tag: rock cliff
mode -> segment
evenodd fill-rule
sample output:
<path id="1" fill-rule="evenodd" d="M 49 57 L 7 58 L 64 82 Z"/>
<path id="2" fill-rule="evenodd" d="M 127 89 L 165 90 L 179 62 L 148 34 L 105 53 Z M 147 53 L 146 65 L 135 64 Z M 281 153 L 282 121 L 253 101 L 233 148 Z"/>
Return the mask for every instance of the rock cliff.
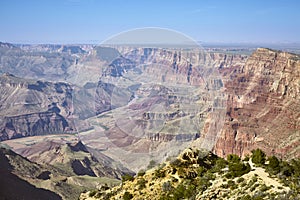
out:
<path id="1" fill-rule="evenodd" d="M 225 124 L 221 131 L 216 144 L 214 148 L 214 152 L 221 156 L 233 153 L 240 155 L 246 155 L 253 149 L 257 147 L 261 148 L 268 154 L 274 154 L 280 157 L 300 157 L 300 151 L 299 145 L 300 137 L 300 56 L 294 54 L 267 49 L 263 48 L 259 48 L 251 55 L 244 66 L 236 67 L 233 66 L 229 68 L 220 70 L 224 77 L 226 92 L 228 96 L 227 103 L 226 119 Z"/>
<path id="2" fill-rule="evenodd" d="M 82 136 L 84 142 L 105 149 L 105 153 L 116 160 L 122 160 L 124 165 L 133 170 L 138 170 L 150 161 L 150 155 L 154 152 L 156 161 L 160 162 L 168 156 L 176 153 L 198 138 L 205 136 L 203 147 L 211 149 L 215 143 L 216 135 L 205 135 L 202 131 L 205 119 L 209 116 L 218 116 L 218 109 L 223 111 L 226 106 L 226 99 L 222 92 L 223 82 L 218 69 L 226 69 L 231 66 L 238 67 L 243 66 L 246 61 L 247 56 L 233 54 L 229 55 L 218 53 L 209 53 L 196 49 L 175 49 L 128 47 L 118 47 L 120 54 L 115 58 L 103 69 L 100 79 L 95 87 L 95 111 L 98 117 L 94 119 L 88 119 L 94 127 L 94 131 L 100 130 L 103 134 L 93 134 L 92 132 Z M 222 126 L 208 126 L 209 132 L 217 132 Z M 143 162 L 136 159 L 136 153 L 143 153 Z M 214 119 L 215 124 L 220 123 L 224 118 Z M 123 149 L 127 155 L 124 160 Z"/>
<path id="3" fill-rule="evenodd" d="M 26 136 L 49 134 L 50 133 L 62 133 L 75 131 L 71 120 L 67 119 L 72 116 L 72 88 L 68 84 L 60 82 L 56 83 L 37 81 L 19 78 L 9 74 L 3 74 L 0 78 L 0 126 L 0 140 L 4 140 Z"/>

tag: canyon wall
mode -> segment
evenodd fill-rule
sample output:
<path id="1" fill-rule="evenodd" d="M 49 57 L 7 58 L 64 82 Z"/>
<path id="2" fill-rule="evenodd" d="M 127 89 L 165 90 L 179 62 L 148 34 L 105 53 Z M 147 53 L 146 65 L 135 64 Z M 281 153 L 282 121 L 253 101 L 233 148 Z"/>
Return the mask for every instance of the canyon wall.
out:
<path id="1" fill-rule="evenodd" d="M 227 107 L 225 123 L 219 135 L 214 148 L 215 153 L 222 156 L 233 153 L 243 156 L 249 153 L 252 149 L 259 148 L 263 149 L 268 154 L 274 154 L 280 157 L 299 157 L 300 155 L 300 90 L 300 59 L 299 55 L 267 49 L 259 48 L 251 55 L 244 66 L 227 68 L 220 69 L 220 73 L 223 75 L 226 89 L 225 91 L 228 96 L 227 103 Z"/>
<path id="2" fill-rule="evenodd" d="M 59 82 L 55 83 L 49 82 L 38 81 L 27 79 L 18 78 L 10 74 L 3 74 L 0 78 L 0 141 L 10 139 L 28 136 L 56 133 L 65 133 L 74 131 L 75 127 L 70 119 L 72 116 L 72 88 L 67 83 Z"/>

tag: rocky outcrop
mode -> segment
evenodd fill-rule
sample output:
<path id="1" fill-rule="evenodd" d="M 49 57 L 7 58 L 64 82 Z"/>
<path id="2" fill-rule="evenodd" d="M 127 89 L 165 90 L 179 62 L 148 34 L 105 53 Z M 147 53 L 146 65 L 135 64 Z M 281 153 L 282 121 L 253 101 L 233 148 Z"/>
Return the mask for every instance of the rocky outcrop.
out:
<path id="1" fill-rule="evenodd" d="M 1 134 L 0 140 L 5 140 L 18 138 L 28 136 L 33 136 L 47 134 L 57 134 L 64 133 L 72 131 L 72 130 L 67 120 L 61 115 L 57 113 L 49 111 L 50 112 L 45 112 L 29 114 L 22 115 L 18 116 L 4 117 L 4 119 L 1 119 L 0 130 L 0 136 Z"/>
<path id="2" fill-rule="evenodd" d="M 265 169 L 261 167 L 255 167 L 251 161 L 241 161 L 239 157 L 234 154 L 233 159 L 228 158 L 227 161 L 206 150 L 191 148 L 187 148 L 176 158 L 172 158 L 156 167 L 144 172 L 139 172 L 137 176 L 133 177 L 128 176 L 123 179 L 122 185 L 112 188 L 101 188 L 81 194 L 79 199 L 83 200 L 94 199 L 92 200 L 103 199 L 132 199 L 134 200 L 143 199 L 218 199 L 222 200 L 229 199 L 253 199 L 257 198 L 262 199 L 282 199 L 286 198 L 295 199 L 300 198 L 297 190 L 287 185 L 292 185 L 296 188 L 295 184 L 290 179 L 286 179 L 287 184 L 281 183 L 287 178 L 279 178 L 282 174 L 277 177 L 273 175 L 265 165 Z"/>
<path id="3" fill-rule="evenodd" d="M 116 179 L 121 179 L 122 175 L 127 174 L 133 174 L 133 172 L 129 170 L 107 156 L 96 150 L 86 146 L 80 141 L 79 141 L 73 136 L 68 137 L 70 140 L 54 139 L 49 136 L 49 138 L 45 137 L 42 141 L 37 140 L 33 143 L 30 143 L 21 147 L 21 145 L 14 147 L 14 151 L 23 156 L 27 158 L 32 162 L 37 163 L 41 165 L 45 165 L 54 166 L 70 176 L 73 175 L 80 175 L 78 176 L 86 175 L 94 177 L 106 177 Z M 19 144 L 22 144 L 22 139 L 20 139 Z M 14 146 L 14 142 L 11 142 L 10 145 Z"/>
<path id="4" fill-rule="evenodd" d="M 64 47 L 63 45 L 59 51 L 62 52 L 72 54 L 82 54 L 86 52 L 79 46 L 71 45 L 64 45 Z"/>
<path id="5" fill-rule="evenodd" d="M 116 85 L 110 83 L 106 83 L 100 80 L 98 84 L 97 88 L 95 92 L 95 113 L 98 114 L 113 109 L 123 106 L 127 105 L 130 100 L 131 100 L 133 95 L 130 91 L 129 89 L 116 86 Z"/>
<path id="6" fill-rule="evenodd" d="M 98 59 L 105 61 L 109 63 L 113 62 L 112 61 L 120 56 L 120 54 L 117 49 L 109 47 L 98 46 L 93 48 L 94 52 L 94 53 Z"/>
<path id="7" fill-rule="evenodd" d="M 105 69 L 104 76 L 119 77 L 121 76 L 129 70 L 135 69 L 136 67 L 136 63 L 135 63 L 129 59 L 125 58 L 122 56 L 119 57 L 113 60 L 106 70 Z"/>
<path id="8" fill-rule="evenodd" d="M 258 48 L 247 61 L 245 66 L 235 67 L 220 70 L 224 77 L 226 92 L 228 94 L 226 118 L 225 124 L 219 136 L 216 144 L 214 150 L 218 155 L 223 156 L 232 153 L 240 155 L 246 155 L 253 149 L 259 147 L 269 154 L 274 154 L 280 157 L 300 157 L 299 143 L 300 139 L 300 97 L 300 56 L 293 54 L 261 48 Z"/>
<path id="9" fill-rule="evenodd" d="M 88 188 L 92 188 L 111 185 L 118 185 L 120 181 L 115 178 L 121 179 L 121 176 L 125 174 L 133 174 L 130 170 L 126 169 L 110 158 L 97 151 L 86 146 L 73 135 L 55 136 L 49 135 L 41 137 L 22 138 L 3 142 L 1 146 L 5 143 L 5 148 L 11 148 L 12 150 L 0 148 L 0 155 L 1 167 L 0 165 L 1 177 L 0 184 L 2 189 L 0 191 L 1 197 L 8 199 L 62 199 L 74 199 L 78 198 L 79 194 Z M 13 185 L 18 187 L 17 192 L 16 189 Z"/>
<path id="10" fill-rule="evenodd" d="M 156 63 L 168 65 L 172 66 L 179 70 L 183 67 L 186 66 L 186 62 L 193 64 L 193 66 L 209 67 L 218 68 L 226 68 L 236 66 L 243 66 L 247 60 L 249 56 L 240 54 L 228 54 L 224 53 L 208 52 L 200 47 L 198 48 L 187 50 L 183 50 L 177 49 L 173 50 L 169 49 L 151 48 L 131 47 L 123 46 L 119 46 L 115 48 L 118 49 L 121 54 L 130 59 L 136 61 L 136 63 L 144 64 L 151 63 Z"/>
<path id="11" fill-rule="evenodd" d="M 72 88 L 68 84 L 59 82 L 57 83 L 45 82 L 19 78 L 9 74 L 5 74 L 0 77 L 0 92 L 1 90 L 0 99 L 0 140 L 4 140 L 22 137 L 55 133 L 63 133 L 75 131 L 75 127 L 70 119 L 72 115 Z"/>

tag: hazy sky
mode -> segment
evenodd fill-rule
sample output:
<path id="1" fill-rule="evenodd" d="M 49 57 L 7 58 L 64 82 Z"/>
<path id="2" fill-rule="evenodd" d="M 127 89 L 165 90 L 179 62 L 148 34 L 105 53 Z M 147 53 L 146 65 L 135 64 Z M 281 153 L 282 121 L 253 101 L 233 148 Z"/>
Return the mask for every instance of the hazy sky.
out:
<path id="1" fill-rule="evenodd" d="M 199 0 L 88 0 L 0 0 L 0 41 L 16 43 L 97 43 L 111 36 L 120 32 L 135 28 L 148 27 L 160 27 L 172 29 L 182 32 L 199 41 L 212 42 L 300 42 L 300 0 Z"/>

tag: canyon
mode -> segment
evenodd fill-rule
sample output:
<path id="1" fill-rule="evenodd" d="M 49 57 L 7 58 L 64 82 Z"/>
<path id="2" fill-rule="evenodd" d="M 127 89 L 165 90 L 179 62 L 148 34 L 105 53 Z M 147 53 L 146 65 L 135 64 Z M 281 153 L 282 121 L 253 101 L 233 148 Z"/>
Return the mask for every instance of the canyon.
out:
<path id="1" fill-rule="evenodd" d="M 298 158 L 300 154 L 299 142 L 300 138 L 300 56 L 296 54 L 264 48 L 259 48 L 246 54 L 207 51 L 200 49 L 153 48 L 128 46 L 58 45 L 21 45 L 17 46 L 0 42 L 0 91 L 0 145 L 13 151 L 31 162 L 43 166 L 47 165 L 55 167 L 50 169 L 42 167 L 40 171 L 60 172 L 59 177 L 67 177 L 71 174 L 73 179 L 67 178 L 67 187 L 75 188 L 87 183 L 77 177 L 86 176 L 97 178 L 105 177 L 115 180 L 120 179 L 125 174 L 132 174 L 146 168 L 152 163 L 160 163 L 177 155 L 188 147 L 202 148 L 210 150 L 218 156 L 224 158 L 229 154 L 236 154 L 242 157 L 249 155 L 253 149 L 260 148 L 268 155 L 275 155 L 282 159 Z M 42 180 L 35 182 L 36 176 L 26 180 L 34 185 L 40 186 L 60 194 L 65 198 L 69 193 L 63 193 L 59 187 L 46 187 Z M 66 180 L 58 178 L 60 184 L 65 185 Z M 49 180 L 57 182 L 57 176 Z M 26 177 L 20 172 L 16 172 L 21 177 Z M 96 187 L 94 180 L 91 187 Z M 108 181 L 115 184 L 120 182 Z"/>
<path id="2" fill-rule="evenodd" d="M 223 157 L 230 153 L 235 153 L 244 156 L 254 148 L 261 147 L 268 153 L 280 156 L 298 155 L 297 145 L 299 132 L 298 108 L 299 78 L 299 55 L 259 48 L 250 55 L 231 54 L 208 52 L 197 49 L 183 50 L 118 46 L 114 47 L 62 46 L 63 45 L 34 47 L 28 46 L 18 47 L 1 42 L 1 69 L 6 72 L 1 76 L 1 124 L 1 140 L 52 133 L 74 133 L 94 128 L 103 132 L 110 142 L 121 147 L 131 146 L 143 139 L 149 144 L 156 141 L 165 143 L 173 141 L 185 140 L 213 150 L 216 154 Z M 8 73 L 16 70 L 16 66 L 29 71 L 22 79 Z M 84 142 L 90 143 L 87 135 L 83 131 L 82 136 Z M 136 146 L 134 151 L 150 151 Z M 44 73 L 36 73 L 37 65 Z M 64 72 L 57 70 L 57 66 L 63 66 Z M 80 73 L 80 77 L 75 79 L 75 73 Z M 47 60 L 41 61 L 42 56 L 51 60 Z M 88 74 L 97 74 L 96 78 Z M 9 60 L 14 57 L 14 64 Z M 46 82 L 45 77 L 53 82 Z M 37 77 L 41 81 L 34 81 Z M 279 146 L 278 141 L 282 142 Z"/>

